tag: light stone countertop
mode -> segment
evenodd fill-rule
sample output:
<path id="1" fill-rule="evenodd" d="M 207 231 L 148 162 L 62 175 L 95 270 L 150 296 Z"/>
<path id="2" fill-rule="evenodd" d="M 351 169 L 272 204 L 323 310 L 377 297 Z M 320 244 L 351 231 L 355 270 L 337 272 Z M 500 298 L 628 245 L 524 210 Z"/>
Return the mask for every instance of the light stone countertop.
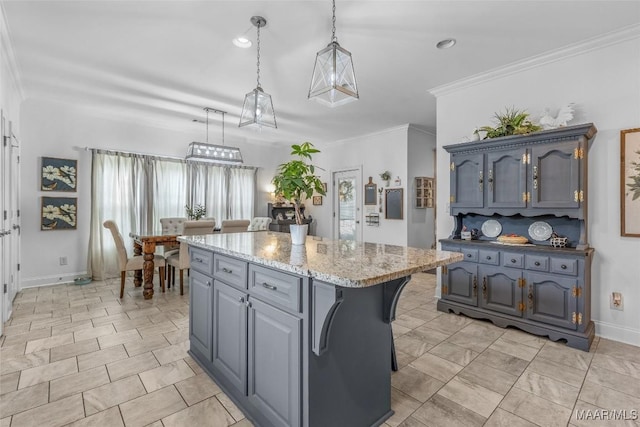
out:
<path id="1" fill-rule="evenodd" d="M 267 231 L 256 232 L 213 234 L 190 236 L 182 236 L 177 239 L 199 248 L 231 256 L 284 271 L 306 276 L 329 283 L 345 287 L 364 287 L 378 284 L 444 265 L 463 260 L 463 254 L 456 252 L 440 251 L 400 246 L 342 240 L 331 240 L 309 235 L 304 246 L 291 245 L 290 234 Z"/>

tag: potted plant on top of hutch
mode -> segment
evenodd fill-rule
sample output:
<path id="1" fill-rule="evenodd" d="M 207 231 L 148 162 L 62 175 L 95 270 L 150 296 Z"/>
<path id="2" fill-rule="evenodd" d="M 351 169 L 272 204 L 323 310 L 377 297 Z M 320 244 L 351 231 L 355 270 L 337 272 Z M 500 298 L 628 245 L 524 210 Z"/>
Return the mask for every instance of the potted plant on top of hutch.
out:
<path id="1" fill-rule="evenodd" d="M 322 182 L 315 174 L 316 166 L 307 162 L 307 158 L 310 162 L 313 154 L 321 152 L 309 142 L 305 142 L 299 145 L 297 143 L 292 145 L 291 155 L 299 157 L 282 164 L 278 166 L 277 173 L 272 180 L 275 187 L 275 193 L 280 194 L 286 199 L 291 201 L 294 205 L 295 220 L 297 224 L 289 226 L 293 245 L 304 245 L 309 225 L 304 223 L 303 215 L 300 208 L 303 196 L 307 199 L 311 198 L 315 192 L 321 195 L 325 195 Z"/>
<path id="2" fill-rule="evenodd" d="M 500 121 L 497 128 L 483 128 L 489 137 L 481 141 L 450 145 L 443 147 L 450 155 L 450 213 L 454 220 L 454 227 L 449 238 L 440 240 L 442 249 L 463 252 L 465 261 L 445 266 L 442 271 L 442 295 L 437 309 L 489 320 L 499 326 L 514 326 L 531 333 L 548 336 L 552 340 L 565 340 L 569 346 L 588 351 L 594 336 L 594 325 L 590 317 L 590 271 L 594 249 L 589 246 L 588 237 L 587 201 L 588 153 L 590 144 L 597 131 L 592 123 L 543 130 L 526 120 L 526 113 L 513 110 L 506 113 L 514 120 Z M 475 230 L 475 237 L 465 241 L 465 230 Z"/>

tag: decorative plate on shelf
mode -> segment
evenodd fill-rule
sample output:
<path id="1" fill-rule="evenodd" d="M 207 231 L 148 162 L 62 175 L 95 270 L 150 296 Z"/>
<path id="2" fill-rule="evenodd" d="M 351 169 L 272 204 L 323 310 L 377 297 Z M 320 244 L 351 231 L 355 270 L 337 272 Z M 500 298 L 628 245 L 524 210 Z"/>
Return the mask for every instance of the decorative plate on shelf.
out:
<path id="1" fill-rule="evenodd" d="M 482 224 L 481 228 L 483 235 L 487 237 L 494 238 L 500 235 L 502 228 L 501 224 L 495 220 L 487 220 Z"/>
<path id="2" fill-rule="evenodd" d="M 528 230 L 529 235 L 533 240 L 540 241 L 544 241 L 548 240 L 551 236 L 553 231 L 551 226 L 547 223 L 543 221 L 538 221 L 531 224 Z"/>

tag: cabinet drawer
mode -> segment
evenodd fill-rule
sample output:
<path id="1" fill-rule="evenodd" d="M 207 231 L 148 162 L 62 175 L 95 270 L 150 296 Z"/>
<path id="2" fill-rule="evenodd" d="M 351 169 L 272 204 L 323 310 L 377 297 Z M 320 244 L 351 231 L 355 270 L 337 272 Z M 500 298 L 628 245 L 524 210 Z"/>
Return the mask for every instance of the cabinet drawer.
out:
<path id="1" fill-rule="evenodd" d="M 464 254 L 464 261 L 473 262 L 477 262 L 478 260 L 478 250 L 476 249 L 472 249 L 462 248 L 461 252 Z"/>
<path id="2" fill-rule="evenodd" d="M 213 253 L 211 252 L 196 248 L 191 246 L 189 247 L 190 261 L 190 268 L 210 276 L 213 274 Z"/>
<path id="3" fill-rule="evenodd" d="M 577 275 L 577 264 L 578 264 L 576 259 L 556 258 L 551 258 L 550 263 L 550 272 L 568 275 Z"/>
<path id="4" fill-rule="evenodd" d="M 531 255 L 527 254 L 525 257 L 525 268 L 529 270 L 544 271 L 548 271 L 548 257 L 546 256 Z"/>
<path id="5" fill-rule="evenodd" d="M 500 265 L 500 252 L 491 250 L 479 250 L 479 257 L 478 262 L 480 263 L 494 265 Z"/>
<path id="6" fill-rule="evenodd" d="M 502 265 L 506 267 L 520 268 L 524 268 L 524 254 L 519 253 L 507 252 L 502 252 Z"/>
<path id="7" fill-rule="evenodd" d="M 214 269 L 213 274 L 215 278 L 242 289 L 247 289 L 247 262 L 230 257 L 218 254 L 216 254 L 214 258 Z"/>
<path id="8" fill-rule="evenodd" d="M 445 244 L 441 245 L 442 250 L 447 251 L 456 252 L 460 252 L 460 247 L 458 246 L 443 245 Z"/>
<path id="9" fill-rule="evenodd" d="M 296 312 L 300 312 L 302 307 L 301 300 L 301 290 L 302 278 L 252 264 L 249 267 L 249 291 L 250 295 L 255 296 L 266 302 L 272 303 L 282 308 Z"/>

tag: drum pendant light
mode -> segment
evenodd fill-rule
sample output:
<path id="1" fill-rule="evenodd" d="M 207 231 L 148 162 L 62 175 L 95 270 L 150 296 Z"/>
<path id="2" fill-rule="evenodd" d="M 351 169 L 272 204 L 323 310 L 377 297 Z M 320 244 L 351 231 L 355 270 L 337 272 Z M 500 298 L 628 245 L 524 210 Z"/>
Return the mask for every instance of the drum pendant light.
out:
<path id="1" fill-rule="evenodd" d="M 263 91 L 260 84 L 260 28 L 266 26 L 267 22 L 266 19 L 260 16 L 252 16 L 251 23 L 257 27 L 257 88 L 246 94 L 240 119 L 239 128 L 247 125 L 256 124 L 260 127 L 265 126 L 277 128 L 276 119 L 271 96 Z"/>
<path id="2" fill-rule="evenodd" d="M 327 47 L 319 51 L 317 54 L 309 91 L 308 98 L 315 100 L 327 106 L 333 107 L 345 104 L 358 99 L 359 95 L 357 89 L 356 79 L 352 60 L 351 53 L 339 45 L 336 35 L 336 27 L 335 0 L 333 0 L 332 37 L 331 41 Z"/>

